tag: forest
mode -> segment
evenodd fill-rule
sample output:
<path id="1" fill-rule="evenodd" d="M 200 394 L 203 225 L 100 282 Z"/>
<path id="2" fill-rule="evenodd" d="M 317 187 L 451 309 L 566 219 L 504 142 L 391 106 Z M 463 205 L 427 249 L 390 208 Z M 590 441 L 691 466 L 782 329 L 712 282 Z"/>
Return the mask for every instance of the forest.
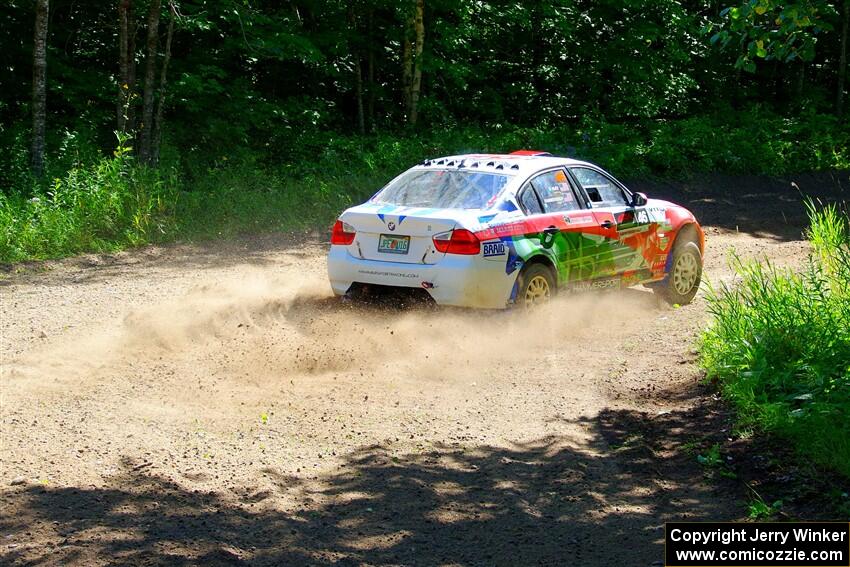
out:
<path id="1" fill-rule="evenodd" d="M 0 261 L 42 258 L 160 241 L 325 225 L 344 204 L 371 194 L 393 174 L 427 157 L 463 150 L 498 151 L 532 147 L 596 161 L 626 179 L 651 176 L 680 177 L 708 171 L 772 174 L 848 168 L 847 73 L 848 2 L 748 0 L 739 4 L 710 0 L 537 0 L 530 2 L 417 0 L 403 1 L 119 0 L 110 4 L 88 0 L 10 1 L 1 12 L 0 89 Z"/>

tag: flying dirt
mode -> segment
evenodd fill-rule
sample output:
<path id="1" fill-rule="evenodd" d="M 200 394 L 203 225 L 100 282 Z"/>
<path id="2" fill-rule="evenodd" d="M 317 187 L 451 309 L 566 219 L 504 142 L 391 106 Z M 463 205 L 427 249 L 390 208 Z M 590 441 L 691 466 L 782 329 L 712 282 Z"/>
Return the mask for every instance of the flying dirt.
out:
<path id="1" fill-rule="evenodd" d="M 7 275 L 2 288 L 2 461 L 0 465 L 0 557 L 11 563 L 86 564 L 195 562 L 209 564 L 494 564 L 520 557 L 528 564 L 620 565 L 625 549 L 639 566 L 660 559 L 664 521 L 672 519 L 736 519 L 744 513 L 734 495 L 718 494 L 710 482 L 673 459 L 671 447 L 697 436 L 707 424 L 688 421 L 689 412 L 707 397 L 696 362 L 695 339 L 708 320 L 703 291 L 692 305 L 674 309 L 641 287 L 616 293 L 561 295 L 548 309 L 530 313 L 404 308 L 345 303 L 334 298 L 327 281 L 325 235 L 272 237 L 221 244 L 159 248 L 52 263 L 49 270 Z M 791 195 L 732 217 L 716 182 L 700 187 L 650 187 L 646 192 L 677 191 L 707 226 L 706 277 L 713 284 L 732 281 L 726 251 L 792 266 L 805 262 L 802 205 Z M 759 192 L 726 186 L 738 200 L 760 201 Z M 652 424 L 674 441 L 653 442 L 642 424 Z"/>

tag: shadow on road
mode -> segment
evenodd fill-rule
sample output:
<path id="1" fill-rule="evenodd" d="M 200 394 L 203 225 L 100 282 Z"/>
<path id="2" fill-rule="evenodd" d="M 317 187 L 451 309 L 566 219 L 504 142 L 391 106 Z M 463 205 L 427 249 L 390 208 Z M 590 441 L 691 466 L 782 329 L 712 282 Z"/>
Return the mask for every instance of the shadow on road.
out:
<path id="1" fill-rule="evenodd" d="M 686 414 L 666 414 L 656 425 L 647 427 L 650 415 L 626 411 L 607 411 L 596 419 L 572 424 L 590 431 L 593 440 L 584 450 L 575 449 L 568 439 L 551 436 L 508 448 L 487 446 L 435 445 L 420 453 L 396 453 L 391 446 L 367 446 L 345 457 L 338 472 L 311 481 L 280 474 L 274 466 L 265 470 L 274 487 L 257 494 L 240 496 L 193 491 L 140 465 L 128 461 L 107 487 L 29 487 L 5 494 L 0 534 L 13 534 L 16 547 L 3 546 L 0 558 L 6 564 L 62 563 L 251 565 L 448 564 L 471 565 L 516 564 L 649 565 L 661 558 L 662 522 L 672 519 L 715 520 L 732 519 L 722 503 L 731 499 L 711 497 L 718 484 L 692 481 L 701 476 L 695 461 L 664 449 L 665 443 L 654 438 L 653 427 L 683 440 L 702 433 L 705 423 Z M 286 510 L 262 502 L 283 493 L 301 494 L 301 505 Z"/>
<path id="2" fill-rule="evenodd" d="M 844 171 L 800 174 L 777 177 L 745 175 L 702 174 L 685 181 L 637 180 L 627 184 L 632 190 L 645 192 L 650 197 L 673 201 L 690 209 L 704 227 L 715 227 L 723 230 L 748 233 L 758 237 L 782 241 L 801 240 L 803 229 L 809 225 L 804 204 L 807 196 L 826 203 L 846 200 L 850 195 L 850 173 Z"/>

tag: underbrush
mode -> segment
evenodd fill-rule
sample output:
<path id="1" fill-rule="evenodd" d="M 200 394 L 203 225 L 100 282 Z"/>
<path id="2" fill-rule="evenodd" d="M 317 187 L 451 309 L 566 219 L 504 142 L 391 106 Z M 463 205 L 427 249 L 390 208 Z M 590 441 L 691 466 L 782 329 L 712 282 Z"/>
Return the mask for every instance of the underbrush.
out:
<path id="1" fill-rule="evenodd" d="M 426 157 L 473 152 L 508 152 L 525 147 L 594 161 L 624 179 L 645 176 L 683 177 L 703 171 L 775 175 L 793 172 L 850 168 L 850 126 L 829 115 L 807 114 L 787 119 L 755 106 L 747 110 L 668 120 L 657 119 L 615 125 L 592 117 L 577 122 L 526 127 L 495 124 L 487 126 L 434 128 L 430 130 L 354 136 L 327 131 L 304 132 L 257 147 L 185 148 L 164 144 L 162 165 L 157 171 L 137 166 L 128 154 L 96 160 L 91 136 L 69 132 L 52 154 L 57 160 L 48 163 L 49 177 L 39 182 L 27 174 L 26 153 L 19 139 L 12 151 L 0 156 L 0 262 L 59 257 L 90 251 L 103 251 L 167 240 L 228 237 L 234 234 L 328 226 L 343 208 L 367 198 L 395 175 Z"/>
<path id="2" fill-rule="evenodd" d="M 398 172 L 427 157 L 457 153 L 488 152 L 502 153 L 522 149 L 535 149 L 594 162 L 623 178 L 650 176 L 678 178 L 701 172 L 716 172 L 770 175 L 850 168 L 850 125 L 831 115 L 811 113 L 789 118 L 756 107 L 744 111 L 730 111 L 686 118 L 645 120 L 626 123 L 611 123 L 599 118 L 586 118 L 576 122 L 526 127 L 494 124 L 486 127 L 436 129 L 411 135 L 382 135 L 363 138 L 339 135 L 331 132 L 316 133 L 291 145 L 285 165 L 288 171 L 319 173 L 341 169 L 357 172 L 384 170 Z"/>
<path id="3" fill-rule="evenodd" d="M 234 167 L 210 172 L 192 186 L 192 190 L 181 192 L 175 212 L 174 238 L 193 239 L 226 238 L 241 234 L 329 227 L 342 210 L 371 196 L 387 180 L 376 176 L 363 175 L 346 177 L 311 175 L 296 177 L 259 169 L 246 172 L 243 168 Z"/>
<path id="4" fill-rule="evenodd" d="M 54 258 L 92 251 L 108 251 L 155 241 L 172 231 L 177 193 L 177 177 L 173 172 L 135 167 L 130 156 L 118 155 L 111 158 L 104 158 L 92 165 L 72 167 L 64 176 L 26 194 L 16 192 L 9 195 L 0 192 L 0 261 L 10 262 L 32 259 Z"/>
<path id="5" fill-rule="evenodd" d="M 818 208 L 809 204 L 811 224 L 808 235 L 813 250 L 806 267 L 797 271 L 781 269 L 766 263 L 734 261 L 740 281 L 711 290 L 708 299 L 714 321 L 701 337 L 701 358 L 710 378 L 717 378 L 724 394 L 736 405 L 741 426 L 777 434 L 792 441 L 801 454 L 850 478 L 850 221 L 846 212 L 832 206 Z"/>

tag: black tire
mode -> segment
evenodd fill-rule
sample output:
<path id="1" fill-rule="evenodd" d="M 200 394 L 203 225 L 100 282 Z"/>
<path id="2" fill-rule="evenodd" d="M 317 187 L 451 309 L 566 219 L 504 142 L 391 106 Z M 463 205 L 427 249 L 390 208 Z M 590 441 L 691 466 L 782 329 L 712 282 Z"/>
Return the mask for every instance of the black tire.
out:
<path id="1" fill-rule="evenodd" d="M 676 242 L 673 248 L 670 271 L 665 280 L 654 286 L 653 290 L 669 303 L 675 305 L 685 305 L 690 303 L 698 291 L 700 285 L 703 265 L 702 258 L 698 245 L 692 240 L 685 240 L 681 242 Z"/>
<path id="2" fill-rule="evenodd" d="M 534 263 L 523 268 L 518 277 L 518 288 L 515 304 L 521 308 L 528 310 L 546 303 L 556 294 L 556 279 L 551 269 L 544 265 L 539 263 Z"/>

